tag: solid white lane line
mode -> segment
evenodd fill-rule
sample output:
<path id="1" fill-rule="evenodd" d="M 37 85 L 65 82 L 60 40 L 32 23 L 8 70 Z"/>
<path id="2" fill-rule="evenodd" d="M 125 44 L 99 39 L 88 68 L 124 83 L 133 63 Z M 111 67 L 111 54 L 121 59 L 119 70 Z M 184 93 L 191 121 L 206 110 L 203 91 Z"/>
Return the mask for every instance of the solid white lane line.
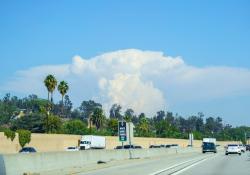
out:
<path id="1" fill-rule="evenodd" d="M 178 174 L 182 173 L 187 170 L 205 161 L 210 158 L 214 158 L 218 156 L 218 154 L 215 156 L 206 158 L 200 161 L 196 162 L 195 163 L 188 166 L 170 175 L 180 175 Z"/>
<path id="2" fill-rule="evenodd" d="M 148 175 L 155 175 L 159 174 L 163 172 L 171 169 L 179 166 L 192 161 L 202 159 L 200 158 L 196 158 L 182 162 L 178 164 L 175 164 L 169 167 L 158 171 L 150 174 Z"/>
<path id="3" fill-rule="evenodd" d="M 210 158 L 205 158 L 207 159 L 204 159 L 193 164 L 191 164 L 191 165 L 184 168 L 179 171 L 172 174 L 170 175 L 180 175 L 178 174 L 182 173 L 187 170 L 205 161 Z"/>

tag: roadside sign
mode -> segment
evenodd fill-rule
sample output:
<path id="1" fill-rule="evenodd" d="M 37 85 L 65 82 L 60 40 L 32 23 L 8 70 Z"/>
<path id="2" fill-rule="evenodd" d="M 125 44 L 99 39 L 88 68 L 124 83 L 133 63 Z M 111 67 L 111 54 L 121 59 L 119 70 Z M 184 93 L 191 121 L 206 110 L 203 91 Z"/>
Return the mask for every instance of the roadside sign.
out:
<path id="1" fill-rule="evenodd" d="M 127 141 L 127 137 L 126 126 L 126 122 L 119 122 L 118 125 L 119 139 L 119 141 L 123 142 Z"/>

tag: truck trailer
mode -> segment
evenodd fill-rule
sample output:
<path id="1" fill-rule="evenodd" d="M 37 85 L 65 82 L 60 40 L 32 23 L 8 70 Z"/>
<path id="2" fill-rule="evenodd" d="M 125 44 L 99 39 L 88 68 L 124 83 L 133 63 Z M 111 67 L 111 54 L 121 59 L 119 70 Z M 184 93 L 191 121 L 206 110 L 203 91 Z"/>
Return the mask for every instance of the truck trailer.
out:
<path id="1" fill-rule="evenodd" d="M 80 143 L 79 148 L 80 146 L 80 150 L 95 149 L 105 149 L 106 145 L 106 141 L 104 136 L 87 135 L 85 135 L 81 137 Z"/>

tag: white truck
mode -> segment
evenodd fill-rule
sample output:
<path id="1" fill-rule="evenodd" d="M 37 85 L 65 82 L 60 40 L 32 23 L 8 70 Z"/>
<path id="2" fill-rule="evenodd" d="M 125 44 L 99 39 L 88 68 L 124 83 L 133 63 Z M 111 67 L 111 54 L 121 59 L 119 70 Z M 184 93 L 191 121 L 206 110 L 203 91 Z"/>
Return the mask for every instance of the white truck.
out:
<path id="1" fill-rule="evenodd" d="M 95 149 L 105 149 L 106 145 L 106 142 L 105 137 L 101 136 L 87 135 L 85 135 L 81 137 L 80 144 L 79 143 L 80 150 Z"/>
<path id="2" fill-rule="evenodd" d="M 212 152 L 217 153 L 216 142 L 216 138 L 203 138 L 202 148 L 202 152 L 204 153 L 208 152 Z"/>

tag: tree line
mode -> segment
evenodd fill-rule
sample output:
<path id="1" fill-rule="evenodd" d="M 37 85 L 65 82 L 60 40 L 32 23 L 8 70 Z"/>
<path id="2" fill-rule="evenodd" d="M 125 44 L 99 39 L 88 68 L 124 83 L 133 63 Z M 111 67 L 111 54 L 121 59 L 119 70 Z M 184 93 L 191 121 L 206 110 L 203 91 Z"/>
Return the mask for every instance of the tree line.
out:
<path id="1" fill-rule="evenodd" d="M 73 108 L 73 104 L 67 94 L 69 87 L 67 82 L 61 81 L 57 86 L 57 80 L 53 75 L 49 75 L 44 79 L 44 84 L 48 91 L 48 98 L 44 99 L 40 98 L 36 95 L 30 95 L 24 98 L 20 98 L 6 94 L 0 101 L 0 131 L 8 128 L 14 131 L 17 131 L 21 129 L 29 131 L 33 133 L 52 133 L 75 134 L 82 135 L 87 134 L 116 136 L 118 133 L 118 121 L 123 120 L 134 123 L 134 135 L 140 137 L 182 138 L 187 139 L 189 133 L 193 133 L 195 139 L 201 139 L 204 137 L 214 137 L 220 140 L 240 140 L 244 143 L 246 134 L 250 133 L 250 127 L 245 126 L 233 127 L 228 124 L 223 124 L 223 121 L 221 117 L 205 116 L 202 112 L 186 117 L 167 111 L 159 111 L 153 116 L 147 116 L 143 113 L 136 115 L 133 109 L 128 109 L 122 110 L 122 106 L 118 104 L 113 104 L 110 109 L 108 115 L 105 114 L 101 104 L 92 100 L 83 101 L 79 107 Z M 58 90 L 62 97 L 59 102 L 55 103 L 53 99 L 53 94 L 56 89 Z"/>

